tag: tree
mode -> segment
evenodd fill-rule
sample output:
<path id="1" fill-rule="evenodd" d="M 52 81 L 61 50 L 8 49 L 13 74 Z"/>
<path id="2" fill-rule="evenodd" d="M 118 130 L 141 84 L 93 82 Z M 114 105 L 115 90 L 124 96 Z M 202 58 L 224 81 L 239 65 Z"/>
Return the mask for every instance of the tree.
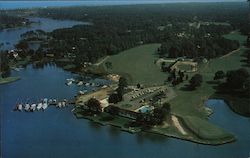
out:
<path id="1" fill-rule="evenodd" d="M 249 79 L 245 82 L 244 83 L 243 87 L 244 93 L 249 99 L 250 95 L 250 79 Z"/>
<path id="2" fill-rule="evenodd" d="M 226 75 L 227 79 L 227 84 L 228 88 L 237 89 L 242 89 L 244 84 L 248 79 L 250 75 L 249 76 L 249 72 L 246 69 L 242 68 L 241 69 L 228 71 Z"/>
<path id="3" fill-rule="evenodd" d="M 108 62 L 105 63 L 105 65 L 107 68 L 108 69 L 112 69 L 113 68 L 112 63 L 108 61 Z"/>
<path id="4" fill-rule="evenodd" d="M 223 79 L 225 77 L 225 73 L 224 72 L 220 70 L 221 71 L 218 71 L 215 73 L 214 80 Z"/>
<path id="5" fill-rule="evenodd" d="M 15 47 L 18 49 L 25 50 L 26 51 L 29 47 L 27 42 L 25 41 L 21 41 L 17 44 L 16 45 Z"/>
<path id="6" fill-rule="evenodd" d="M 139 82 L 137 85 L 138 90 L 140 87 L 141 89 L 141 86 Z"/>
<path id="7" fill-rule="evenodd" d="M 202 75 L 198 74 L 195 74 L 191 79 L 189 82 L 190 83 L 190 87 L 193 91 L 196 87 L 199 87 L 201 85 L 202 81 Z"/>
<path id="8" fill-rule="evenodd" d="M 114 93 L 110 95 L 108 101 L 110 103 L 114 103 L 115 104 L 121 101 L 122 100 L 122 96 L 120 95 L 118 94 L 120 93 Z"/>
<path id="9" fill-rule="evenodd" d="M 250 63 L 250 50 L 246 51 L 247 64 L 248 63 Z"/>
<path id="10" fill-rule="evenodd" d="M 105 111 L 111 114 L 112 115 L 118 115 L 119 111 L 119 108 L 117 107 L 111 106 L 109 106 L 105 108 Z"/>
<path id="11" fill-rule="evenodd" d="M 123 88 L 128 86 L 127 79 L 123 77 L 120 77 L 118 85 L 119 87 L 123 87 Z"/>
<path id="12" fill-rule="evenodd" d="M 86 104 L 87 107 L 88 105 L 89 110 L 97 114 L 101 112 L 101 104 L 97 99 L 93 98 L 91 98 L 91 100 L 90 98 Z"/>
<path id="13" fill-rule="evenodd" d="M 162 105 L 162 109 L 168 114 L 170 113 L 171 109 L 171 105 L 169 103 L 165 103 Z"/>
<path id="14" fill-rule="evenodd" d="M 163 122 L 166 115 L 165 111 L 161 108 L 156 108 L 153 110 L 153 114 L 151 116 L 151 123 L 154 124 L 161 124 Z"/>
<path id="15" fill-rule="evenodd" d="M 250 35 L 248 35 L 247 42 L 247 46 L 250 47 Z"/>

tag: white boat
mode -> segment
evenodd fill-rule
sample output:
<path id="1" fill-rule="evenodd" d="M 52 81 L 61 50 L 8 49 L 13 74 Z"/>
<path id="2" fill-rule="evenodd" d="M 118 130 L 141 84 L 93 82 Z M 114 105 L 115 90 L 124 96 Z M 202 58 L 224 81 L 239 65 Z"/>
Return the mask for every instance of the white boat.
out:
<path id="1" fill-rule="evenodd" d="M 40 102 L 37 106 L 37 110 L 40 110 L 42 108 L 43 104 L 41 103 Z"/>
<path id="2" fill-rule="evenodd" d="M 72 78 L 66 79 L 68 81 L 72 81 L 72 82 L 76 80 Z"/>
<path id="3" fill-rule="evenodd" d="M 46 98 L 44 98 L 43 101 L 44 103 L 48 103 L 48 99 Z"/>
<path id="4" fill-rule="evenodd" d="M 43 110 L 47 109 L 48 105 L 47 103 L 43 103 L 42 108 Z"/>
<path id="5" fill-rule="evenodd" d="M 25 109 L 24 107 L 25 111 L 29 111 L 30 109 L 30 105 L 29 104 L 25 104 Z"/>
<path id="6" fill-rule="evenodd" d="M 61 108 L 62 104 L 61 102 L 58 102 L 57 107 Z"/>
<path id="7" fill-rule="evenodd" d="M 89 86 L 90 84 L 91 83 L 86 83 L 85 86 Z"/>
<path id="8" fill-rule="evenodd" d="M 68 81 L 66 84 L 67 86 L 68 84 L 68 86 L 72 84 L 72 81 Z"/>
<path id="9" fill-rule="evenodd" d="M 66 106 L 66 102 L 63 101 L 62 103 L 62 107 L 65 107 Z"/>
<path id="10" fill-rule="evenodd" d="M 79 86 L 83 85 L 83 83 L 84 82 L 80 81 L 76 84 Z"/>
<path id="11" fill-rule="evenodd" d="M 84 92 L 80 90 L 79 93 L 80 95 L 84 95 L 85 93 Z"/>
<path id="12" fill-rule="evenodd" d="M 18 104 L 17 106 L 17 110 L 22 111 L 23 106 L 21 105 L 23 104 Z"/>
<path id="13" fill-rule="evenodd" d="M 32 104 L 30 108 L 33 112 L 34 111 L 36 110 L 36 104 Z"/>
<path id="14" fill-rule="evenodd" d="M 51 99 L 49 99 L 48 102 L 50 104 L 54 101 Z"/>
<path id="15" fill-rule="evenodd" d="M 21 70 L 18 68 L 14 68 L 14 70 L 19 72 Z"/>

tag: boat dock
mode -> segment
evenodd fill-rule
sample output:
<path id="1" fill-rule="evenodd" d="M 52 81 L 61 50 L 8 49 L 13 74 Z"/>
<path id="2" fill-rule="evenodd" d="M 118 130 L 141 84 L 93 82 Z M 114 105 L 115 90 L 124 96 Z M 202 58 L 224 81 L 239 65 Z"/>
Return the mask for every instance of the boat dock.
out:
<path id="1" fill-rule="evenodd" d="M 70 105 L 75 105 L 75 100 L 71 99 L 71 100 L 66 99 L 60 100 L 55 99 L 51 99 L 43 98 L 45 99 L 41 99 L 41 101 L 37 103 L 28 103 L 22 104 L 24 103 L 19 103 L 15 106 L 14 111 L 18 111 L 22 112 L 21 111 L 30 112 L 41 111 L 39 110 L 45 111 L 48 107 L 53 106 L 57 107 L 58 108 L 62 108 L 66 107 Z"/>

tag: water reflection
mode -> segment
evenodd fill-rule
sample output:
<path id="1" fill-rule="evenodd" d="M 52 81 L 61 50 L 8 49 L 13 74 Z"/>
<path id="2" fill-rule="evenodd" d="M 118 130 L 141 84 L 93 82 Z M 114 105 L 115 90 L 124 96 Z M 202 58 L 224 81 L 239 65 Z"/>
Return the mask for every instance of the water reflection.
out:
<path id="1" fill-rule="evenodd" d="M 108 132 L 110 137 L 115 139 L 119 138 L 120 135 L 122 131 L 121 132 L 120 128 L 115 127 L 111 126 L 108 127 Z"/>
<path id="2" fill-rule="evenodd" d="M 99 124 L 92 121 L 88 121 L 88 123 L 89 127 L 97 132 L 100 132 L 102 128 L 102 125 Z"/>
<path id="3" fill-rule="evenodd" d="M 138 144 L 143 144 L 147 142 L 148 141 L 152 143 L 160 144 L 164 144 L 168 139 L 168 137 L 164 136 L 151 133 L 143 132 L 138 133 L 136 135 L 136 139 Z"/>

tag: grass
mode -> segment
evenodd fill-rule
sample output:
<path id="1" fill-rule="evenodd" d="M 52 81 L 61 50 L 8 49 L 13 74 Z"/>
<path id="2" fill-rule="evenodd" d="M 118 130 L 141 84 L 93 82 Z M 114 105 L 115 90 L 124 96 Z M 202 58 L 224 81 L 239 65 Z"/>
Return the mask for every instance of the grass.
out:
<path id="1" fill-rule="evenodd" d="M 155 127 L 149 130 L 148 132 L 156 133 L 188 140 L 200 143 L 209 144 L 221 144 L 232 141 L 235 139 L 231 134 L 212 124 L 207 119 L 209 114 L 203 103 L 215 93 L 213 86 L 209 81 L 213 81 L 214 73 L 220 70 L 226 71 L 241 68 L 243 64 L 242 62 L 244 50 L 246 49 L 243 45 L 246 40 L 246 36 L 240 35 L 238 31 L 235 31 L 223 37 L 233 40 L 238 40 L 241 45 L 239 50 L 223 58 L 218 58 L 210 60 L 208 63 L 200 64 L 198 68 L 198 72 L 192 73 L 188 73 L 189 79 L 196 73 L 200 73 L 203 77 L 203 84 L 194 91 L 187 91 L 184 87 L 188 84 L 188 80 L 174 88 L 177 95 L 178 96 L 170 101 L 172 113 L 182 119 L 184 126 L 185 124 L 189 134 L 186 136 L 180 135 L 176 129 L 172 127 L 166 128 Z M 129 84 L 136 84 L 139 82 L 146 85 L 159 84 L 163 84 L 167 77 L 167 74 L 161 72 L 160 68 L 153 62 L 158 59 L 155 53 L 160 44 L 147 44 L 124 51 L 108 58 L 101 64 L 94 69 L 101 72 L 122 74 L 129 78 Z M 108 69 L 104 66 L 106 62 L 112 62 L 112 68 Z"/>
<path id="2" fill-rule="evenodd" d="M 146 44 L 148 45 L 144 45 L 133 48 L 122 52 L 116 55 L 111 56 L 104 62 L 99 66 L 103 66 L 108 73 L 113 73 L 120 74 L 128 78 L 129 82 L 129 84 L 135 84 L 140 83 L 145 85 L 162 84 L 163 84 L 167 77 L 166 73 L 161 72 L 160 68 L 153 62 L 157 59 L 158 59 L 156 52 L 157 48 L 159 48 L 161 44 Z M 106 62 L 111 62 L 112 64 L 112 68 L 108 69 L 105 65 Z"/>
<path id="3" fill-rule="evenodd" d="M 208 82 L 213 80 L 214 74 L 217 71 L 221 70 L 226 71 L 241 68 L 243 63 L 240 61 L 245 58 L 241 56 L 243 55 L 245 49 L 242 45 L 246 39 L 246 36 L 241 35 L 236 31 L 232 33 L 223 37 L 234 40 L 239 40 L 241 44 L 241 49 L 235 53 L 228 56 L 224 58 L 218 58 L 210 60 L 208 63 L 199 65 L 198 72 L 196 72 L 196 73 L 200 73 L 203 77 L 203 82 L 201 86 L 196 89 L 198 90 L 190 91 L 183 90 L 183 89 L 188 82 L 186 81 L 175 88 L 176 94 L 177 92 L 178 97 L 170 101 L 171 106 L 172 104 L 172 109 L 173 113 L 180 115 L 178 116 L 190 115 L 205 118 L 207 117 L 207 113 L 204 108 L 203 103 L 215 93 L 215 89 L 213 87 L 214 85 L 208 83 Z M 195 74 L 195 73 L 190 73 L 190 77 Z"/>
<path id="4" fill-rule="evenodd" d="M 81 110 L 77 108 L 74 112 L 74 115 L 79 119 L 84 118 L 92 121 L 99 124 L 104 125 L 109 125 L 117 127 L 124 131 L 126 131 L 132 133 L 136 133 L 141 131 L 142 130 L 138 127 L 134 127 L 132 128 L 127 125 L 132 122 L 131 121 L 131 120 L 127 118 L 118 116 L 113 117 L 113 116 L 105 112 L 102 113 L 98 115 L 92 116 L 88 115 L 84 115 L 82 111 Z"/>
<path id="5" fill-rule="evenodd" d="M 210 123 L 209 122 L 197 117 L 190 116 L 186 116 L 185 118 L 184 116 L 184 122 L 189 129 L 196 135 L 200 138 L 202 139 L 209 140 L 219 140 L 232 139 L 234 138 L 233 135 L 228 133 L 222 129 Z"/>
<path id="6" fill-rule="evenodd" d="M 12 82 L 16 81 L 20 79 L 20 77 L 10 77 L 4 78 L 0 77 L 0 85 L 3 84 L 11 83 Z"/>

